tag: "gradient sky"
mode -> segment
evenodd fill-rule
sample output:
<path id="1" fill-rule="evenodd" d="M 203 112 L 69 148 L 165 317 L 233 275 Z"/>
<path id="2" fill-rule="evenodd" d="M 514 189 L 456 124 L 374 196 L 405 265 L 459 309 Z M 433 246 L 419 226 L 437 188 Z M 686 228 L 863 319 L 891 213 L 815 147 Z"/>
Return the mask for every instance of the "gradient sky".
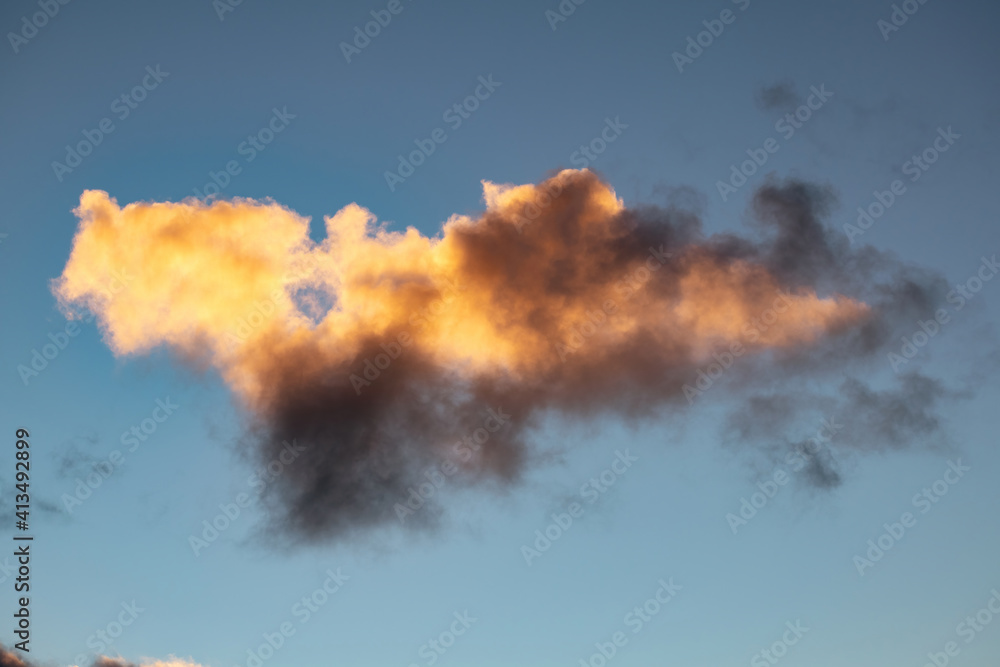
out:
<path id="1" fill-rule="evenodd" d="M 852 457 L 844 462 L 844 484 L 827 493 L 789 484 L 734 536 L 725 519 L 772 469 L 719 439 L 718 406 L 704 399 L 685 415 L 637 423 L 549 424 L 537 437 L 538 446 L 557 453 L 508 493 L 459 495 L 442 530 L 424 536 L 393 533 L 295 550 L 253 532 L 261 515 L 252 507 L 197 557 L 187 538 L 247 487 L 250 468 L 239 453 L 240 413 L 219 377 L 175 366 L 166 353 L 116 360 L 91 322 L 26 386 L 17 370 L 67 325 L 49 289 L 68 258 L 77 221 L 71 212 L 84 189 L 103 189 L 120 202 L 181 200 L 199 190 L 232 159 L 243 165 L 221 196 L 269 197 L 312 219 L 314 239 L 322 236 L 322 218 L 355 201 L 399 231 L 410 225 L 431 236 L 451 214 L 482 210 L 480 180 L 529 184 L 573 162 L 573 154 L 615 117 L 628 126 L 592 165 L 629 205 L 695 197 L 708 232 L 743 229 L 747 201 L 769 172 L 827 183 L 839 193 L 831 224 L 840 228 L 899 177 L 908 190 L 860 240 L 962 282 L 976 273 L 982 257 L 999 252 L 996 156 L 1000 150 L 997 5 L 979 0 L 929 0 L 886 40 L 876 24 L 894 11 L 888 2 L 789 0 L 705 3 L 585 2 L 553 30 L 546 15 L 558 2 L 402 2 L 403 11 L 348 64 L 339 45 L 388 3 L 243 2 L 220 17 L 210 0 L 69 2 L 25 44 L 0 48 L 3 214 L 0 232 L 0 286 L 6 314 L 0 332 L 2 431 L 10 441 L 19 426 L 32 431 L 34 523 L 32 658 L 65 666 L 93 656 L 92 636 L 132 601 L 145 610 L 105 652 L 135 660 L 173 654 L 210 667 L 239 666 L 285 620 L 297 631 L 266 665 L 429 665 L 420 648 L 466 610 L 477 619 L 437 665 L 578 665 L 619 630 L 630 636 L 609 665 L 747 665 L 797 620 L 810 629 L 780 662 L 791 667 L 918 665 L 957 640 L 961 667 L 992 667 L 1000 656 L 1000 618 L 966 644 L 955 628 L 1000 589 L 997 387 L 992 378 L 947 411 L 947 445 Z M 928 367 L 957 388 L 992 347 L 999 282 L 993 282 L 920 355 Z M 834 94 L 737 193 L 723 203 L 715 184 L 771 135 L 786 110 L 759 104 L 761 89 L 784 82 L 803 100 L 814 85 Z M 626 448 L 641 460 L 530 568 L 519 551 L 564 503 Z M 972 469 L 875 566 L 860 576 L 852 560 L 958 458 Z M 71 515 L 60 502 L 90 460 L 101 460 L 166 398 L 181 406 Z M 443 122 L 442 113 L 490 75 L 501 85 L 406 182 L 390 192 L 383 173 Z M 106 116 L 116 125 L 79 167 L 58 179 L 51 165 Z M 736 20 L 680 73 L 671 55 L 728 7 Z M 949 126 L 961 138 L 915 183 L 902 173 L 906 162 Z M 635 635 L 622 618 L 671 578 L 684 588 Z M 291 608 L 339 567 L 351 579 L 305 624 Z M 268 123 L 275 107 L 296 117 L 248 164 L 238 146 Z M 170 74 L 123 120 L 110 105 L 146 77 L 147 65 Z M 2 31 L 18 31 L 37 3 L 13 0 L 0 9 Z M 13 456 L 1 470 L 2 496 L 10 502 Z M 12 581 L 2 580 L 4 619 L 12 610 Z M 0 642 L 13 644 L 9 620 L 0 625 Z"/>

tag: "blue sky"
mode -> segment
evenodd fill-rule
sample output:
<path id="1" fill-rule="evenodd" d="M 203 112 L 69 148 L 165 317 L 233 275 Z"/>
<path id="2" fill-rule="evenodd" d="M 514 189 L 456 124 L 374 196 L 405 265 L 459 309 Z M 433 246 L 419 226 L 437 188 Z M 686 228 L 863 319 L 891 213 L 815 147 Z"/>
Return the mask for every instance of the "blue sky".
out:
<path id="1" fill-rule="evenodd" d="M 222 13 L 209 1 L 68 3 L 28 40 L 0 48 L 3 141 L 0 170 L 6 213 L 0 221 L 0 288 L 6 306 L 0 353 L 3 434 L 25 427 L 33 434 L 33 659 L 64 665 L 91 660 L 94 651 L 133 659 L 177 656 L 212 667 L 239 665 L 285 622 L 296 630 L 264 665 L 329 665 L 461 665 L 580 665 L 620 631 L 628 638 L 608 664 L 752 665 L 799 620 L 808 630 L 780 661 L 790 667 L 923 665 L 952 640 L 961 648 L 952 665 L 987 667 L 1000 655 L 1000 618 L 966 640 L 957 627 L 1000 590 L 997 475 L 996 384 L 989 376 L 968 399 L 947 407 L 944 445 L 844 456 L 844 484 L 826 493 L 790 482 L 734 534 L 726 518 L 777 469 L 789 469 L 721 443 L 719 404 L 702 400 L 681 417 L 574 424 L 552 418 L 534 438 L 555 455 L 501 494 L 455 491 L 443 528 L 428 534 L 393 531 L 297 549 L 257 532 L 261 508 L 251 501 L 212 544 L 195 555 L 188 539 L 254 485 L 239 443 L 243 413 L 217 375 L 176 366 L 166 353 L 116 360 L 93 323 L 84 323 L 42 371 L 24 381 L 19 368 L 68 326 L 49 289 L 69 256 L 77 220 L 72 213 L 84 189 L 103 189 L 120 202 L 179 201 L 237 162 L 222 197 L 270 198 L 312 219 L 312 236 L 322 238 L 324 217 L 355 201 L 399 231 L 410 225 L 432 236 L 453 213 L 472 214 L 483 209 L 481 180 L 530 184 L 566 166 L 616 118 L 624 129 L 591 164 L 629 206 L 694 197 L 707 232 L 744 231 L 748 201 L 769 173 L 829 184 L 839 197 L 829 224 L 840 229 L 899 179 L 906 190 L 858 240 L 964 283 L 997 251 L 998 43 L 992 36 L 999 10 L 990 2 L 928 0 L 886 39 L 877 22 L 891 19 L 891 2 L 586 2 L 552 27 L 558 2 L 437 3 L 403 0 L 388 25 L 348 62 L 340 45 L 389 3 L 244 2 Z M 922 362 L 953 386 L 962 386 L 991 342 L 999 285 L 988 283 L 921 353 Z M 775 128 L 787 110 L 759 103 L 761 89 L 781 84 L 803 104 L 815 85 L 833 93 L 790 137 Z M 117 448 L 125 460 L 81 505 L 68 512 L 60 498 L 74 491 L 81 468 L 64 462 L 105 460 Z M 530 566 L 521 552 L 569 503 L 581 500 L 583 514 Z M 413 174 L 390 191 L 384 174 L 440 127 L 448 136 Z M 780 148 L 725 202 L 717 184 L 772 136 Z M 853 560 L 907 511 L 916 523 L 862 576 Z M 579 488 L 627 450 L 639 460 L 591 504 Z M 680 72 L 673 55 L 727 9 L 734 20 Z M 625 615 L 657 594 L 661 579 L 682 587 L 637 633 Z M 960 459 L 969 468 L 926 513 L 912 500 Z M 915 181 L 905 167 L 948 127 L 959 137 Z M 294 606 L 339 569 L 349 579 L 304 621 Z M 500 84 L 455 128 L 446 110 L 475 92 L 482 76 Z M 3 32 L 20 32 L 39 4 L 17 0 L 0 9 Z M 102 140 L 70 173 L 55 173 L 67 150 L 97 130 Z M 133 603 L 143 610 L 112 645 L 93 639 Z M 425 647 L 466 612 L 474 619 L 443 653 Z M 277 111 L 283 128 L 260 150 L 243 143 L 271 123 Z M 122 434 L 147 422 L 156 428 L 130 452 Z M 116 101 L 146 80 L 144 98 L 126 111 Z M 12 459 L 0 475 L 5 500 L 13 484 Z M 179 406 L 160 423 L 157 400 Z M 6 615 L 13 597 L 11 578 L 3 582 Z M 0 642 L 13 644 L 9 622 L 0 628 Z"/>

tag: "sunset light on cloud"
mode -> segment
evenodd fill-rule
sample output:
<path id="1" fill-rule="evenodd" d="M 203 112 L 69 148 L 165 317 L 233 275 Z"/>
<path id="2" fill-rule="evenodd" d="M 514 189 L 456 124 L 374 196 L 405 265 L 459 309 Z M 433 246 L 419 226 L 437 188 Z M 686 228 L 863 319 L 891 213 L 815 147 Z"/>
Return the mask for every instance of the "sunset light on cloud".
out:
<path id="1" fill-rule="evenodd" d="M 483 185 L 485 208 L 478 216 L 452 215 L 431 238 L 410 227 L 395 233 L 355 203 L 326 218 L 326 237 L 318 242 L 309 237 L 309 220 L 273 201 L 235 200 L 119 204 L 103 191 L 85 191 L 75 212 L 80 222 L 69 261 L 52 289 L 70 318 L 93 312 L 110 348 L 120 357 L 135 357 L 164 346 L 184 363 L 215 368 L 249 412 L 253 457 L 264 463 L 293 441 L 309 462 L 275 481 L 274 527 L 307 541 L 343 536 L 355 528 L 389 525 L 401 517 L 399 498 L 442 453 L 440 444 L 475 428 L 484 407 L 498 407 L 513 417 L 476 456 L 457 463 L 464 484 L 516 483 L 532 459 L 532 427 L 547 414 L 630 413 L 688 405 L 706 389 L 697 378 L 746 355 L 748 360 L 770 350 L 807 359 L 817 350 L 832 350 L 865 329 L 881 331 L 896 318 L 892 309 L 839 293 L 819 296 L 819 285 L 830 281 L 856 293 L 860 287 L 831 267 L 800 262 L 801 238 L 811 239 L 810 253 L 849 261 L 853 251 L 822 224 L 823 192 L 800 183 L 772 184 L 758 194 L 759 223 L 773 231 L 759 241 L 705 236 L 690 213 L 668 209 L 629 210 L 606 182 L 588 170 L 563 170 L 537 185 Z M 871 268 L 893 269 L 887 258 Z"/>
<path id="2" fill-rule="evenodd" d="M 567 170 L 540 186 L 501 187 L 484 182 L 486 209 L 479 219 L 453 215 L 437 238 L 425 238 L 414 227 L 398 233 L 384 231 L 369 211 L 354 204 L 326 218 L 327 239 L 317 244 L 308 239 L 308 220 L 274 202 L 242 201 L 119 204 L 102 191 L 85 191 L 76 214 L 82 220 L 70 259 L 54 290 L 69 313 L 83 306 L 94 311 L 110 345 L 117 355 L 141 354 L 163 344 L 193 358 L 211 354 L 211 361 L 249 402 L 257 399 L 262 388 L 255 366 L 262 357 L 280 357 L 283 350 L 305 347 L 331 368 L 351 363 L 371 337 L 388 336 L 414 327 L 411 318 L 438 300 L 448 307 L 421 321 L 412 343 L 416 352 L 444 370 L 470 375 L 500 373 L 534 382 L 565 361 L 565 342 L 590 311 L 600 312 L 606 303 L 615 310 L 595 337 L 603 348 L 631 347 L 639 335 L 661 343 L 666 355 L 683 348 L 703 360 L 709 350 L 738 341 L 742 326 L 781 295 L 782 316 L 751 345 L 758 349 L 807 343 L 858 321 L 868 312 L 865 304 L 837 295 L 822 299 L 812 290 L 783 294 L 785 287 L 759 263 L 717 256 L 694 240 L 677 247 L 668 259 L 629 240 L 635 225 L 611 188 L 589 173 Z M 554 190 L 566 192 L 551 199 L 532 227 L 517 227 L 525 205 Z M 237 324 L 259 310 L 262 320 L 237 337 Z M 123 290 L 111 291 L 117 279 L 126 281 Z"/>
<path id="3" fill-rule="evenodd" d="M 0 486 L 0 667 L 747 667 L 994 667 L 1000 654 L 996 413 L 1000 364 L 1000 239 L 993 174 L 1000 149 L 998 4 L 979 0 L 807 0 L 452 2 L 361 0 L 346 2 L 8 0 L 0 4 L 2 113 L 0 256 L 3 458 Z"/>

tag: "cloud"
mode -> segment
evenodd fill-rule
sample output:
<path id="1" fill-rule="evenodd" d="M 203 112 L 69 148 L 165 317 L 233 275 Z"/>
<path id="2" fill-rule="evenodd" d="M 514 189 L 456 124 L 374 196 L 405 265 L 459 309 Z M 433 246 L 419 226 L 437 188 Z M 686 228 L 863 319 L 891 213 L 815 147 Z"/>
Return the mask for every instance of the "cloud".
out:
<path id="1" fill-rule="evenodd" d="M 196 663 L 183 660 L 172 656 L 165 661 L 148 659 L 138 663 L 129 662 L 119 658 L 113 658 L 105 656 L 99 656 L 91 663 L 89 667 L 203 667 Z M 0 645 L 0 667 L 39 667 L 37 663 L 22 658 L 2 645 Z"/>
<path id="2" fill-rule="evenodd" d="M 172 656 L 165 661 L 153 659 L 146 659 L 139 663 L 135 663 L 127 661 L 121 658 L 113 658 L 102 656 L 96 659 L 91 667 L 202 667 L 201 665 L 181 659 Z"/>
<path id="3" fill-rule="evenodd" d="M 104 191 L 85 191 L 75 212 L 80 220 L 71 255 L 53 290 L 69 317 L 94 311 L 108 345 L 117 356 L 136 356 L 164 346 L 186 363 L 217 370 L 247 410 L 249 450 L 260 464 L 276 461 L 293 441 L 302 453 L 267 487 L 264 499 L 274 528 L 302 541 L 322 540 L 397 521 L 399 508 L 429 466 L 451 465 L 456 486 L 512 485 L 532 462 L 531 430 L 543 416 L 679 419 L 688 408 L 696 379 L 724 353 L 740 347 L 740 357 L 713 395 L 741 406 L 756 382 L 783 383 L 788 391 L 884 363 L 885 352 L 944 292 L 941 278 L 866 246 L 856 250 L 823 223 L 836 203 L 830 189 L 800 181 L 769 182 L 757 192 L 751 208 L 753 239 L 731 234 L 706 236 L 695 213 L 675 208 L 626 207 L 609 186 L 589 171 L 565 170 L 536 185 L 484 184 L 485 211 L 477 217 L 455 215 L 430 239 L 412 228 L 393 233 L 355 203 L 326 218 L 326 240 L 312 242 L 307 219 L 270 200 L 143 202 L 121 206 Z"/>
<path id="4" fill-rule="evenodd" d="M 766 111 L 777 110 L 789 110 L 794 108 L 799 105 L 799 97 L 793 82 L 789 81 L 782 81 L 771 85 L 762 87 L 756 94 L 756 100 L 757 104 L 761 109 Z"/>
<path id="5" fill-rule="evenodd" d="M 27 663 L 22 660 L 15 654 L 7 650 L 2 646 L 0 646 L 0 667 L 25 667 Z"/>
<path id="6" fill-rule="evenodd" d="M 950 402 L 966 397 L 963 393 L 949 389 L 939 380 L 915 371 L 900 375 L 883 387 L 876 387 L 859 377 L 848 375 L 836 386 L 821 390 L 796 386 L 791 389 L 777 388 L 765 393 L 755 392 L 749 394 L 740 408 L 734 410 L 728 415 L 725 426 L 727 442 L 742 449 L 751 443 L 771 451 L 775 459 L 787 462 L 794 459 L 804 460 L 803 476 L 810 485 L 823 489 L 835 488 L 842 483 L 841 462 L 834 454 L 835 450 L 841 459 L 865 452 L 901 449 L 919 444 L 929 447 L 948 446 L 941 411 Z M 820 423 L 833 424 L 823 435 L 831 444 L 812 439 Z M 810 436 L 806 438 L 791 437 L 792 432 Z"/>

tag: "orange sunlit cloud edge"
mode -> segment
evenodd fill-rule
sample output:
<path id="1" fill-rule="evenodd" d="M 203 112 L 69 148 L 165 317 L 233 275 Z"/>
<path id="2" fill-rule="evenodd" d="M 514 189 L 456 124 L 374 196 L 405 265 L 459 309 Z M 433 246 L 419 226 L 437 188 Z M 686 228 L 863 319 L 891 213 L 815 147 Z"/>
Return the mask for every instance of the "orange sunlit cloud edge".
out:
<path id="1" fill-rule="evenodd" d="M 890 258 L 868 248 L 853 250 L 824 226 L 831 195 L 821 187 L 793 181 L 767 184 L 756 193 L 751 210 L 759 226 L 757 240 L 726 234 L 705 236 L 695 213 L 671 207 L 630 209 L 591 171 L 564 170 L 536 185 L 483 184 L 486 210 L 476 217 L 453 215 L 432 239 L 411 228 L 393 233 L 355 203 L 326 218 L 326 239 L 317 243 L 309 238 L 309 220 L 275 202 L 250 200 L 119 203 L 102 191 L 85 191 L 75 212 L 80 222 L 68 263 L 52 289 L 67 314 L 95 313 L 109 348 L 118 356 L 143 355 L 161 346 L 217 370 L 251 415 L 247 438 L 261 462 L 270 460 L 287 440 L 305 447 L 304 464 L 291 467 L 266 496 L 277 523 L 302 540 L 321 539 L 397 520 L 399 501 L 424 467 L 446 460 L 461 468 L 461 483 L 515 482 L 531 460 L 531 429 L 545 413 L 591 417 L 597 414 L 646 415 L 688 404 L 695 379 L 721 354 L 739 347 L 742 362 L 729 371 L 734 387 L 750 369 L 790 381 L 827 377 L 880 356 L 912 310 L 936 290 L 936 278 L 906 270 Z M 512 415 L 485 448 L 463 450 L 450 445 L 480 427 L 490 408 Z M 437 516 L 426 512 L 413 525 Z"/>

